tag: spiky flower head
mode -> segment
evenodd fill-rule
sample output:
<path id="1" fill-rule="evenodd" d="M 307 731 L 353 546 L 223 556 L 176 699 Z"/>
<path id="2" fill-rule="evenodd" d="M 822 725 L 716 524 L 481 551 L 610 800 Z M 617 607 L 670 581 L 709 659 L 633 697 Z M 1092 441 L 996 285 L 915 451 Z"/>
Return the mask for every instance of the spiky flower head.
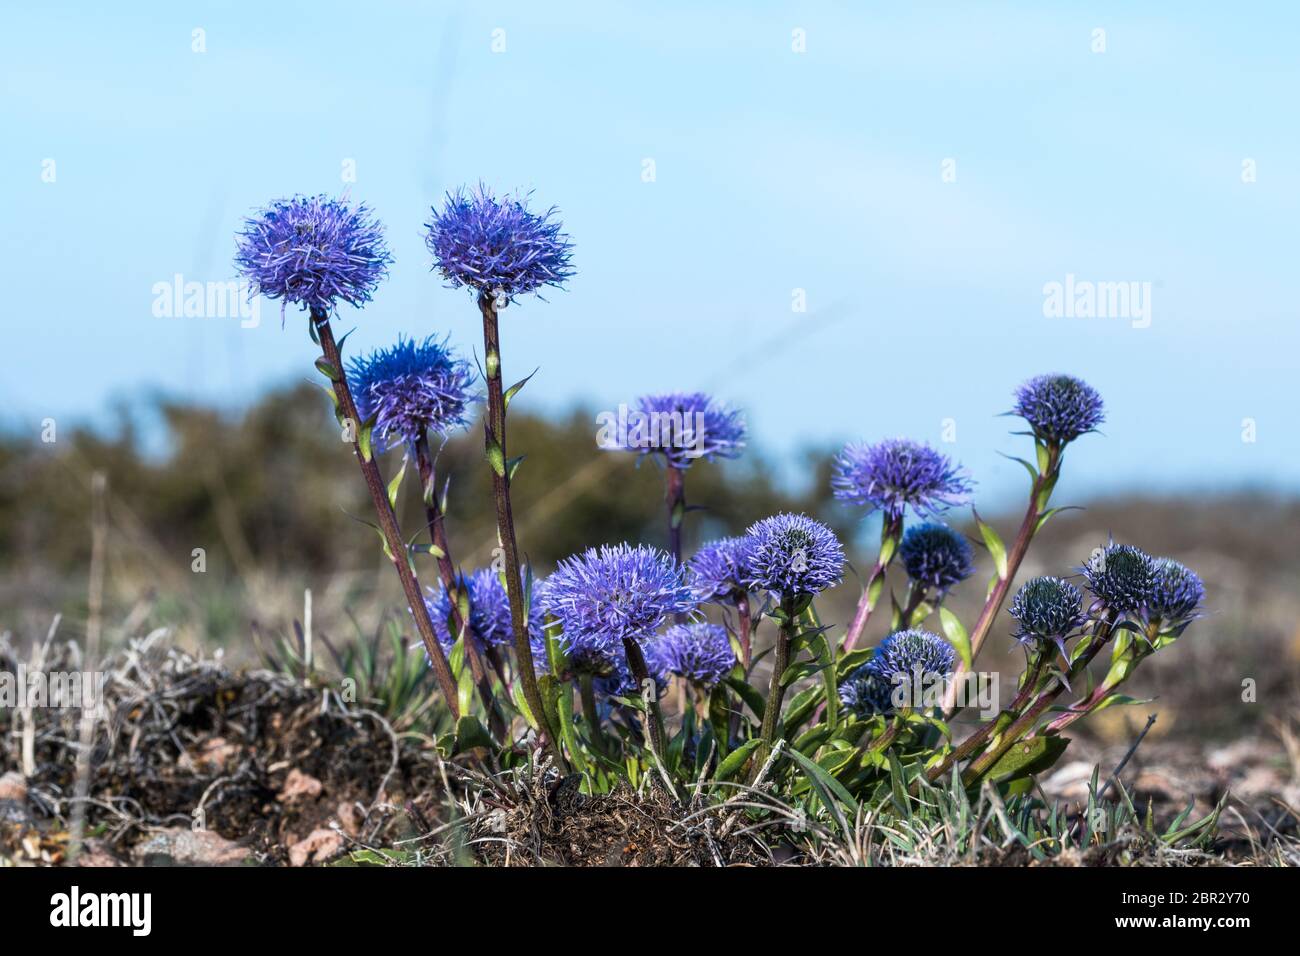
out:
<path id="1" fill-rule="evenodd" d="M 1103 402 L 1098 392 L 1080 379 L 1064 374 L 1040 375 L 1021 385 L 1016 392 L 1015 414 L 1025 419 L 1038 439 L 1048 444 L 1063 445 L 1086 433 L 1094 431 L 1104 420 Z"/>
<path id="2" fill-rule="evenodd" d="M 866 663 L 857 668 L 841 682 L 838 691 L 839 698 L 844 707 L 861 719 L 866 719 L 877 714 L 890 714 L 893 710 L 891 696 L 893 688 L 892 683 L 878 676 Z"/>
<path id="3" fill-rule="evenodd" d="M 1164 624 L 1175 627 L 1186 624 L 1198 617 L 1205 594 L 1205 587 L 1198 575 L 1182 564 L 1170 558 L 1160 558 L 1155 560 L 1155 580 L 1148 606 L 1148 613 L 1151 618 L 1159 618 Z"/>
<path id="4" fill-rule="evenodd" d="M 877 647 L 867 665 L 879 676 L 888 679 L 896 675 L 913 673 L 950 675 L 955 667 L 956 656 L 953 647 L 944 639 L 930 632 L 920 629 L 905 629 L 890 634 Z"/>
<path id="5" fill-rule="evenodd" d="M 891 714 L 894 709 L 894 695 L 901 687 L 905 687 L 905 696 L 918 710 L 925 702 L 926 684 L 948 677 L 955 669 L 956 655 L 951 645 L 939 636 L 920 629 L 908 629 L 895 632 L 887 637 L 876 648 L 871 659 L 856 671 L 840 688 L 840 699 L 859 716 L 865 717 L 875 713 Z"/>
<path id="6" fill-rule="evenodd" d="M 575 649 L 619 653 L 624 639 L 646 642 L 669 616 L 693 611 L 697 605 L 682 568 L 665 552 L 650 547 L 623 544 L 594 548 L 561 561 L 547 583 L 541 598 L 543 609 L 560 620 L 565 641 Z"/>
<path id="7" fill-rule="evenodd" d="M 846 446 L 835 459 L 831 483 L 835 498 L 880 509 L 892 518 L 901 518 L 907 506 L 920 515 L 936 515 L 950 507 L 968 502 L 972 485 L 966 474 L 946 456 L 926 444 L 904 439 L 892 439 L 873 444 L 856 443 Z"/>
<path id="8" fill-rule="evenodd" d="M 459 358 L 442 342 L 430 336 L 421 342 L 400 337 L 396 345 L 350 361 L 347 371 L 350 386 L 363 421 L 375 417 L 375 434 L 380 449 L 410 443 L 430 431 L 444 435 L 455 428 L 467 426 L 467 408 L 477 397 L 473 391 L 475 375 L 469 363 Z"/>
<path id="9" fill-rule="evenodd" d="M 752 575 L 751 563 L 755 543 L 754 538 L 747 536 L 725 538 L 710 542 L 701 547 L 688 562 L 688 580 L 701 603 L 732 603 L 737 596 L 745 593 Z"/>
<path id="10" fill-rule="evenodd" d="M 1150 602 L 1155 584 L 1156 569 L 1154 560 L 1141 549 L 1125 544 L 1111 544 L 1103 549 L 1097 549 L 1082 568 L 1090 590 L 1103 606 L 1125 615 L 1140 610 Z"/>
<path id="11" fill-rule="evenodd" d="M 1060 578 L 1049 576 L 1031 578 L 1018 590 L 1008 611 L 1020 623 L 1015 637 L 1024 644 L 1037 640 L 1050 640 L 1062 647 L 1064 639 L 1083 623 L 1085 618 L 1081 610 L 1082 594 L 1074 585 Z"/>
<path id="12" fill-rule="evenodd" d="M 838 583 L 842 575 L 845 557 L 842 546 L 833 532 L 823 524 L 803 515 L 784 513 L 761 520 L 748 529 L 747 534 L 753 541 L 750 587 L 788 596 L 816 594 Z"/>
<path id="13" fill-rule="evenodd" d="M 237 238 L 236 266 L 259 294 L 329 314 L 340 299 L 356 307 L 368 302 L 392 259 L 383 237 L 383 228 L 364 204 L 353 205 L 323 196 L 307 197 L 299 196 L 275 202 L 246 220 Z"/>
<path id="14" fill-rule="evenodd" d="M 736 662 L 735 654 L 725 628 L 708 622 L 671 625 L 663 635 L 655 638 L 647 645 L 645 655 L 651 671 L 677 675 L 693 683 L 707 688 L 716 685 L 732 670 Z"/>
<path id="15" fill-rule="evenodd" d="M 972 549 L 965 537 L 946 525 L 935 522 L 927 522 L 909 527 L 903 536 L 899 549 L 899 554 L 908 576 L 915 582 L 943 593 L 975 572 Z"/>
<path id="16" fill-rule="evenodd" d="M 636 407 L 627 414 L 627 427 L 605 440 L 604 447 L 636 452 L 643 457 L 660 453 L 674 468 L 686 469 L 697 459 L 738 458 L 745 444 L 746 428 L 743 413 L 716 401 L 705 393 L 670 392 L 643 396 L 637 400 Z"/>
<path id="17" fill-rule="evenodd" d="M 447 194 L 442 210 L 435 209 L 427 228 L 426 244 L 434 258 L 435 268 L 455 287 L 466 286 L 475 291 L 510 298 L 534 291 L 546 285 L 561 286 L 573 273 L 570 263 L 572 244 L 562 231 L 554 207 L 538 215 L 526 207 L 527 195 L 495 197 L 483 184 L 472 190 L 461 188 Z"/>
<path id="18" fill-rule="evenodd" d="M 482 645 L 513 645 L 514 633 L 510 606 L 506 589 L 498 573 L 490 568 L 481 568 L 470 573 L 457 575 L 457 587 L 467 592 L 470 610 L 470 627 Z M 439 641 L 448 649 L 453 645 L 457 637 L 450 629 L 451 600 L 446 588 L 440 584 L 432 599 L 425 599 Z M 543 633 L 543 616 L 535 587 L 529 613 L 530 644 L 541 641 Z"/>

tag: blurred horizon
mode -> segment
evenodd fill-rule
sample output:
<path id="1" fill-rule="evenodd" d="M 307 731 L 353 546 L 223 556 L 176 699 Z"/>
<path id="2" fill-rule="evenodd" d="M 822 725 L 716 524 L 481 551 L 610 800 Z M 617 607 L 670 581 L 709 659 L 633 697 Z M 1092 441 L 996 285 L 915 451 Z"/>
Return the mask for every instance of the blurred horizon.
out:
<path id="1" fill-rule="evenodd" d="M 0 41 L 6 147 L 0 153 L 0 204 L 13 227 L 0 238 L 9 294 L 11 367 L 0 385 L 0 431 L 31 438 L 46 418 L 112 431 L 114 404 L 145 406 L 151 393 L 240 415 L 276 390 L 312 377 L 315 354 L 299 316 L 262 301 L 255 329 L 233 317 L 167 318 L 153 314 L 158 283 L 232 281 L 233 235 L 244 215 L 282 194 L 325 192 L 367 202 L 386 224 L 397 262 L 369 308 L 339 315 L 354 353 L 409 335 L 447 334 L 466 355 L 480 348 L 476 309 L 431 272 L 421 226 L 447 189 L 480 181 L 558 208 L 577 249 L 570 287 L 511 307 L 502 320 L 507 378 L 539 369 L 520 407 L 561 422 L 576 409 L 608 410 L 651 390 L 704 389 L 747 411 L 753 444 L 787 492 L 807 491 L 806 454 L 903 434 L 931 442 L 969 469 L 989 507 L 1012 507 L 1023 490 L 1014 420 L 999 418 L 1021 380 L 1049 370 L 1077 374 L 1101 390 L 1110 412 L 1102 431 L 1073 448 L 1060 494 L 1071 501 L 1134 493 L 1300 492 L 1293 382 L 1300 342 L 1290 281 L 1300 189 L 1300 128 L 1288 120 L 1299 84 L 1295 7 L 1265 3 L 1256 18 L 1169 3 L 1047 11 L 1023 2 L 980 11 L 953 2 L 864 10 L 817 3 L 755 7 L 578 3 L 557 11 L 516 3 L 388 3 L 366 10 L 335 4 L 9 7 Z M 1107 318 L 1048 317 L 1051 284 L 1134 283 L 1128 312 Z M 164 431 L 145 420 L 140 440 L 162 454 Z"/>

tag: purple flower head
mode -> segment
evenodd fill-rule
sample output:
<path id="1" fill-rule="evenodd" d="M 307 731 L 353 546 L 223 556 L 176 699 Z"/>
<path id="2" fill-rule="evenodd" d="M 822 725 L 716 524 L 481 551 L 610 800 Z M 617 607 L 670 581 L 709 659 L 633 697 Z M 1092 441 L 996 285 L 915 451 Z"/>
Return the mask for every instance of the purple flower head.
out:
<path id="1" fill-rule="evenodd" d="M 838 696 L 843 706 L 859 718 L 866 719 L 877 714 L 891 714 L 893 710 L 891 696 L 893 688 L 891 682 L 880 677 L 865 663 L 856 669 L 842 681 L 838 689 Z"/>
<path id="2" fill-rule="evenodd" d="M 695 592 L 698 600 L 703 603 L 733 603 L 737 596 L 745 593 L 752 575 L 751 564 L 755 540 L 748 536 L 724 538 L 704 544 L 688 562 L 688 580 Z"/>
<path id="3" fill-rule="evenodd" d="M 919 515 L 937 515 L 948 508 L 968 501 L 972 485 L 966 474 L 947 457 L 926 444 L 903 439 L 891 439 L 873 445 L 849 444 L 836 458 L 831 482 L 835 498 L 880 509 L 892 518 L 901 518 L 908 505 Z"/>
<path id="4" fill-rule="evenodd" d="M 839 699 L 857 716 L 865 718 L 877 714 L 891 715 L 895 709 L 895 694 L 904 689 L 904 699 L 912 701 L 915 709 L 922 709 L 928 683 L 950 675 L 956 666 L 956 655 L 951 645 L 936 635 L 920 629 L 908 629 L 889 634 L 875 650 L 871 659 L 852 673 L 839 687 Z"/>
<path id="5" fill-rule="evenodd" d="M 644 396 L 638 399 L 636 408 L 628 413 L 626 431 L 606 442 L 603 447 L 637 452 L 643 456 L 661 453 L 673 467 L 687 469 L 696 459 L 738 458 L 745 444 L 746 428 L 742 413 L 719 403 L 704 393 L 679 393 L 675 392 Z"/>
<path id="6" fill-rule="evenodd" d="M 364 204 L 352 205 L 322 196 L 293 198 L 277 201 L 247 220 L 237 238 L 236 266 L 260 294 L 330 314 L 339 299 L 357 307 L 369 301 L 392 259 L 383 237 L 383 228 Z"/>
<path id="7" fill-rule="evenodd" d="M 579 651 L 621 654 L 623 639 L 646 642 L 670 615 L 693 612 L 697 603 L 685 580 L 684 570 L 667 554 L 652 547 L 622 544 L 591 549 L 562 561 L 548 580 L 541 598 L 543 610 L 559 619 L 567 646 Z"/>
<path id="8" fill-rule="evenodd" d="M 1097 391 L 1079 379 L 1068 375 L 1057 374 L 1036 376 L 1018 388 L 1013 412 L 1027 421 L 1037 439 L 1048 444 L 1063 445 L 1086 433 L 1093 431 L 1104 421 L 1104 411 L 1102 399 Z"/>
<path id="9" fill-rule="evenodd" d="M 944 639 L 930 632 L 919 629 L 908 629 L 894 632 L 885 638 L 877 647 L 867 666 L 879 677 L 890 680 L 896 675 L 914 673 L 948 675 L 955 669 L 956 657 L 953 647 Z"/>
<path id="10" fill-rule="evenodd" d="M 1082 594 L 1078 588 L 1063 579 L 1049 576 L 1041 576 L 1028 580 L 1014 596 L 1008 613 L 1020 623 L 1015 638 L 1023 644 L 1046 640 L 1054 641 L 1064 651 L 1064 640 L 1087 619 L 1081 610 Z"/>
<path id="11" fill-rule="evenodd" d="M 570 263 L 572 246 L 552 208 L 539 215 L 529 211 L 524 203 L 528 196 L 495 198 L 482 183 L 476 190 L 459 189 L 447 195 L 442 211 L 434 210 L 425 241 L 435 260 L 435 268 L 454 286 L 467 286 L 476 291 L 513 298 L 517 295 L 534 291 L 545 285 L 561 286 L 573 273 Z"/>
<path id="12" fill-rule="evenodd" d="M 898 552 L 908 575 L 913 581 L 943 593 L 975 572 L 971 546 L 965 537 L 944 524 L 928 522 L 910 527 L 903 536 Z"/>
<path id="13" fill-rule="evenodd" d="M 1182 564 L 1169 558 L 1160 558 L 1155 560 L 1155 582 L 1147 608 L 1150 618 L 1158 618 L 1165 624 L 1176 628 L 1189 622 L 1200 616 L 1200 609 L 1205 596 L 1205 587 L 1199 576 Z"/>
<path id="14" fill-rule="evenodd" d="M 1152 597 L 1156 581 L 1156 564 L 1150 556 L 1134 546 L 1122 544 L 1111 544 L 1105 548 L 1096 550 L 1082 568 L 1090 590 L 1102 605 L 1121 614 L 1128 614 L 1144 608 Z"/>
<path id="15" fill-rule="evenodd" d="M 785 513 L 763 519 L 749 528 L 747 534 L 753 541 L 750 587 L 783 595 L 799 595 L 816 594 L 838 583 L 841 579 L 845 560 L 842 546 L 833 532 L 823 524 L 805 516 Z"/>
<path id="16" fill-rule="evenodd" d="M 646 646 L 646 660 L 651 671 L 677 675 L 702 687 L 711 687 L 719 683 L 735 666 L 736 658 L 725 628 L 710 622 L 673 625 L 661 636 L 655 638 Z"/>
<path id="17" fill-rule="evenodd" d="M 458 586 L 467 590 L 470 607 L 470 626 L 480 643 L 486 645 L 513 645 L 514 637 L 511 613 L 507 592 L 498 573 L 490 568 L 482 568 L 467 574 L 458 575 Z M 434 597 L 426 602 L 439 642 L 449 649 L 458 637 L 450 631 L 451 601 L 446 589 L 440 585 Z M 543 639 L 543 617 L 534 587 L 532 606 L 529 611 L 530 644 Z"/>
<path id="18" fill-rule="evenodd" d="M 430 337 L 421 342 L 400 337 L 395 347 L 374 351 L 370 356 L 350 362 L 346 373 L 363 421 L 375 417 L 375 431 L 380 449 L 410 443 L 429 431 L 445 434 L 453 429 L 467 426 L 467 408 L 477 397 L 473 391 L 475 376 L 469 363 L 456 357 L 446 344 Z"/>

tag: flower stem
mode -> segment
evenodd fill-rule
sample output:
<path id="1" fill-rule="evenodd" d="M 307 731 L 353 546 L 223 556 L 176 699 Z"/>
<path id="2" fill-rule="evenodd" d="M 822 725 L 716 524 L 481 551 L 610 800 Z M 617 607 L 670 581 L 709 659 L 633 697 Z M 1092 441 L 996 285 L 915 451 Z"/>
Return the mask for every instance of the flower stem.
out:
<path id="1" fill-rule="evenodd" d="M 639 688 L 644 706 L 643 717 L 643 725 L 653 754 L 666 781 L 672 790 L 671 782 L 667 776 L 666 752 L 664 742 L 665 733 L 661 712 L 658 701 L 657 687 L 649 672 L 641 647 L 634 639 L 623 637 L 623 645 L 631 673 Z"/>
<path id="2" fill-rule="evenodd" d="M 896 552 L 902 529 L 902 515 L 895 516 L 885 515 L 882 526 L 880 550 L 876 561 L 869 575 L 854 616 L 846 633 L 842 647 L 843 654 L 852 651 L 868 623 L 883 587 L 884 575 Z"/>
<path id="3" fill-rule="evenodd" d="M 735 601 L 738 617 L 738 637 L 742 653 L 742 667 L 747 680 L 752 661 L 752 630 L 753 622 L 751 617 L 748 593 L 742 591 L 736 596 Z"/>
<path id="4" fill-rule="evenodd" d="M 589 673 L 581 673 L 579 677 L 580 695 L 583 713 L 588 723 L 591 736 L 592 745 L 600 755 L 607 756 L 609 752 L 607 748 L 605 736 L 601 725 L 595 697 L 593 676 Z"/>
<path id="5" fill-rule="evenodd" d="M 485 446 L 491 470 L 500 545 L 505 565 L 505 583 L 510 606 L 519 679 L 525 699 L 555 756 L 560 773 L 568 773 L 568 766 L 546 713 L 535 673 L 529 638 L 527 611 L 525 607 L 520 563 L 510 500 L 509 463 L 506 452 L 506 407 L 503 388 L 498 318 L 494 297 L 487 293 L 480 293 L 478 303 L 483 319 L 486 375 L 488 388 L 488 412 L 485 422 Z"/>
<path id="6" fill-rule="evenodd" d="M 437 684 L 454 719 L 459 719 L 460 712 L 455 681 L 444 653 L 438 641 L 416 576 L 377 462 L 368 447 L 363 451 L 361 443 L 363 425 L 344 373 L 339 347 L 334 338 L 328 315 L 322 311 L 312 308 L 311 317 L 331 379 L 340 414 L 353 428 L 353 449 L 376 511 L 380 528 L 390 557 L 397 571 L 406 599 L 431 662 Z"/>
<path id="7" fill-rule="evenodd" d="M 1051 491 L 1059 477 L 1060 451 L 1059 446 L 1049 445 L 1047 449 L 1047 465 L 1033 481 L 1028 506 L 1017 535 L 1007 556 L 1006 573 L 998 577 L 989 593 L 970 637 L 970 658 L 973 664 L 988 637 L 1021 563 L 1038 528 Z M 950 719 L 961 708 L 956 705 L 956 690 L 968 669 L 960 659 L 944 699 L 944 719 Z"/>
<path id="8" fill-rule="evenodd" d="M 963 782 L 970 784 L 978 781 L 1027 733 L 1031 731 L 1038 719 L 1065 689 L 1066 685 L 1058 676 L 1005 731 L 1000 738 L 998 744 L 974 760 L 963 775 Z M 1107 642 L 1113 630 L 1115 616 L 1111 614 L 1097 624 L 1097 628 L 1084 652 L 1068 671 L 1070 682 L 1083 673 L 1094 657 Z"/>
<path id="9" fill-rule="evenodd" d="M 777 634 L 773 655 L 773 668 L 761 726 L 760 737 L 761 742 L 755 753 L 752 764 L 756 773 L 764 764 L 776 738 L 784 689 L 782 683 L 782 678 L 789 665 L 790 644 L 797 632 L 798 622 L 794 609 L 793 599 L 785 596 L 782 601 L 783 618 Z"/>
<path id="10" fill-rule="evenodd" d="M 1010 705 L 968 737 L 950 754 L 927 773 L 927 780 L 934 782 L 944 775 L 955 764 L 968 758 L 975 753 L 991 738 L 1001 722 L 1001 726 L 1008 728 L 1037 691 L 1038 683 L 1048 657 L 1048 652 L 1039 647 L 1034 652 L 1027 669 L 1024 682 Z"/>
<path id="11" fill-rule="evenodd" d="M 441 581 L 449 599 L 451 625 L 455 634 L 463 638 L 466 655 L 493 734 L 498 740 L 504 736 L 505 724 L 501 717 L 484 664 L 482 646 L 470 624 L 461 614 L 462 589 L 457 581 L 444 521 L 436 492 L 436 476 L 427 435 L 422 429 L 415 442 L 417 468 L 421 481 L 422 495 L 428 528 Z"/>

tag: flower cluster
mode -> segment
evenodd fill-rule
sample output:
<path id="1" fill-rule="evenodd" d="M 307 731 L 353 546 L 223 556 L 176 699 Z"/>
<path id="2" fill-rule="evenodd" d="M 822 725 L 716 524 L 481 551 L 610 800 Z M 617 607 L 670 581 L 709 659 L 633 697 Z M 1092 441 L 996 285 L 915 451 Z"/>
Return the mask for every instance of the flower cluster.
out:
<path id="1" fill-rule="evenodd" d="M 655 673 L 674 674 L 705 688 L 716 686 L 736 665 L 736 657 L 725 628 L 712 623 L 698 622 L 671 626 L 663 635 L 656 638 L 647 645 L 645 656 L 650 670 Z"/>
<path id="2" fill-rule="evenodd" d="M 647 641 L 669 616 L 694 611 L 696 602 L 682 570 L 667 553 L 648 547 L 622 544 L 591 549 L 562 561 L 548 580 L 541 596 L 542 608 L 559 619 L 566 644 L 572 654 L 621 654 L 623 640 Z"/>
<path id="3" fill-rule="evenodd" d="M 1090 589 L 1102 606 L 1121 614 L 1129 614 L 1142 610 L 1152 598 L 1156 575 L 1155 561 L 1139 548 L 1124 544 L 1112 544 L 1103 549 L 1098 549 L 1085 564 L 1082 569 Z"/>
<path id="4" fill-rule="evenodd" d="M 781 514 L 758 521 L 746 533 L 753 541 L 750 587 L 788 596 L 816 594 L 838 583 L 842 576 L 845 558 L 842 546 L 833 532 L 824 525 L 803 515 Z"/>
<path id="5" fill-rule="evenodd" d="M 442 211 L 435 210 L 427 228 L 426 243 L 435 260 L 435 268 L 454 286 L 467 286 L 477 291 L 512 298 L 547 285 L 560 286 L 574 273 L 570 264 L 572 244 L 551 209 L 539 215 L 528 210 L 523 200 L 509 196 L 497 198 L 481 184 L 476 191 L 460 189 L 447 195 Z"/>
<path id="6" fill-rule="evenodd" d="M 375 433 L 380 449 L 414 442 L 429 431 L 444 434 L 455 428 L 467 426 L 467 409 L 476 398 L 473 389 L 475 375 L 469 363 L 456 357 L 446 344 L 430 337 L 421 342 L 400 337 L 395 347 L 374 351 L 368 357 L 351 361 L 346 372 L 362 420 L 375 419 Z"/>
<path id="7" fill-rule="evenodd" d="M 368 301 L 379 282 L 385 277 L 391 259 L 380 224 L 364 204 L 353 206 L 324 196 L 310 197 L 298 196 L 276 202 L 247 220 L 237 238 L 236 265 L 260 294 L 329 314 L 340 299 L 356 307 Z"/>
<path id="8" fill-rule="evenodd" d="M 841 684 L 839 694 L 841 702 L 857 716 L 865 718 L 877 713 L 888 715 L 894 711 L 894 692 L 902 685 L 907 684 L 909 700 L 919 704 L 926 680 L 947 678 L 956 667 L 956 655 L 951 645 L 941 637 L 921 629 L 909 629 L 895 632 L 884 639 L 868 662 L 857 669 Z"/>
<path id="9" fill-rule="evenodd" d="M 903 439 L 891 439 L 875 444 L 849 444 L 834 460 L 832 482 L 835 498 L 879 509 L 892 518 L 901 518 L 908 507 L 919 515 L 936 515 L 947 508 L 967 502 L 973 486 L 962 470 L 947 457 L 926 444 Z"/>
<path id="10" fill-rule="evenodd" d="M 752 557 L 755 541 L 751 536 L 721 538 L 703 545 L 688 562 L 688 580 L 700 603 L 732 603 L 737 596 L 745 593 L 752 576 Z"/>
<path id="11" fill-rule="evenodd" d="M 669 464 L 680 469 L 687 469 L 696 459 L 737 458 L 745 445 L 746 427 L 742 413 L 718 402 L 705 393 L 670 392 L 644 396 L 637 400 L 637 414 L 630 416 L 625 440 L 621 447 L 643 455 L 662 454 Z"/>
<path id="12" fill-rule="evenodd" d="M 944 524 L 928 522 L 910 527 L 904 535 L 899 548 L 899 554 L 907 574 L 914 582 L 942 593 L 971 575 L 974 571 L 973 553 L 970 544 L 965 537 Z"/>
<path id="13" fill-rule="evenodd" d="M 1039 375 L 1017 389 L 1014 413 L 1027 421 L 1036 438 L 1048 444 L 1063 445 L 1086 433 L 1094 431 L 1104 420 L 1104 410 L 1102 400 L 1098 392 L 1081 380 L 1067 375 Z"/>

